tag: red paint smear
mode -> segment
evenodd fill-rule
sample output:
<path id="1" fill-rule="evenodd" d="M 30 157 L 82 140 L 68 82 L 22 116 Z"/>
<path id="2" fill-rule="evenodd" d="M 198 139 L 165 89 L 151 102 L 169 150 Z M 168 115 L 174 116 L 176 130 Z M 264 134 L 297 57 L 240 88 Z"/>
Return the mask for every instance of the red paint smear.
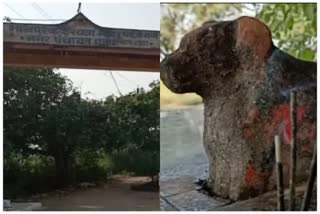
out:
<path id="1" fill-rule="evenodd" d="M 249 126 L 253 124 L 254 123 L 258 122 L 260 119 L 260 113 L 257 109 L 257 107 L 253 107 L 253 109 L 252 109 L 248 112 L 247 117 L 243 123 L 244 128 L 245 127 L 249 125 Z"/>
<path id="2" fill-rule="evenodd" d="M 256 170 L 256 168 L 251 164 L 253 163 L 249 163 L 247 167 L 246 176 L 246 184 L 249 189 L 253 188 L 256 189 L 261 189 L 262 185 L 265 188 L 268 183 L 268 181 L 272 173 L 271 171 L 261 172 Z"/>
<path id="3" fill-rule="evenodd" d="M 289 104 L 282 104 L 272 109 L 272 113 L 273 121 L 278 121 L 286 120 L 290 121 L 290 108 Z M 297 120 L 298 122 L 302 122 L 305 113 L 305 109 L 303 106 L 299 106 L 297 109 Z"/>
<path id="4" fill-rule="evenodd" d="M 247 168 L 246 177 L 246 182 L 248 186 L 253 186 L 255 177 L 256 177 L 256 172 L 254 167 L 250 164 L 249 164 Z"/>
<path id="5" fill-rule="evenodd" d="M 243 122 L 242 127 L 242 128 L 246 129 L 243 132 L 243 136 L 246 138 L 250 138 L 254 135 L 252 130 L 248 128 L 252 127 L 253 124 L 258 122 L 260 119 L 260 113 L 255 105 L 248 113 L 247 116 L 246 120 Z"/>
<path id="6" fill-rule="evenodd" d="M 301 152 L 305 152 L 312 153 L 313 152 L 311 147 L 310 149 L 310 145 L 305 145 L 307 146 L 302 146 L 301 148 Z"/>
<path id="7" fill-rule="evenodd" d="M 253 109 L 250 111 L 249 110 L 248 116 L 248 120 L 250 123 L 254 123 L 259 121 L 260 117 L 260 112 L 255 108 Z"/>
<path id="8" fill-rule="evenodd" d="M 250 130 L 245 130 L 244 133 L 244 137 L 247 138 L 251 138 L 253 136 L 253 132 Z"/>
<path id="9" fill-rule="evenodd" d="M 273 141 L 274 132 L 276 132 L 280 135 L 283 135 L 283 137 L 285 144 L 290 144 L 291 142 L 291 135 L 292 137 L 291 129 L 290 108 L 289 104 L 282 104 L 277 106 L 272 109 L 272 119 L 271 123 L 267 124 L 266 127 L 268 134 L 269 143 L 272 143 Z M 302 122 L 305 114 L 305 109 L 302 105 L 297 108 L 297 120 L 298 124 Z"/>

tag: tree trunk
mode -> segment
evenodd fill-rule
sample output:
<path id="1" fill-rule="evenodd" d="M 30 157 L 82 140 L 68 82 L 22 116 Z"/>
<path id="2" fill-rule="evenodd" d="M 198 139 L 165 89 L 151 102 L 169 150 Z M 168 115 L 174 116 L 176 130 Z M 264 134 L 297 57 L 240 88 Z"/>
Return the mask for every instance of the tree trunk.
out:
<path id="1" fill-rule="evenodd" d="M 74 183 L 75 179 L 75 175 L 74 160 L 73 156 L 70 154 L 62 152 L 64 151 L 59 151 L 58 153 L 57 151 L 54 157 L 55 161 L 56 173 L 56 187 L 59 188 L 63 188 L 68 186 Z"/>

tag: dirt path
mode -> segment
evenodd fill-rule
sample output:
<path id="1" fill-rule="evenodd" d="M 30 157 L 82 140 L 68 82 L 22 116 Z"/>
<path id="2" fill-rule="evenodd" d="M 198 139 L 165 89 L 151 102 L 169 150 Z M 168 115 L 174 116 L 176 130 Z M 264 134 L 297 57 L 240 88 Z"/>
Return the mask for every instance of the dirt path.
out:
<path id="1" fill-rule="evenodd" d="M 159 192 L 135 191 L 130 189 L 130 185 L 135 184 L 140 184 L 147 181 L 147 178 L 143 177 L 125 177 L 123 178 L 119 178 L 115 181 L 101 186 L 100 187 L 78 190 L 65 194 L 61 194 L 49 195 L 41 200 L 43 206 L 42 210 L 49 211 L 123 211 L 128 211 L 159 210 Z"/>

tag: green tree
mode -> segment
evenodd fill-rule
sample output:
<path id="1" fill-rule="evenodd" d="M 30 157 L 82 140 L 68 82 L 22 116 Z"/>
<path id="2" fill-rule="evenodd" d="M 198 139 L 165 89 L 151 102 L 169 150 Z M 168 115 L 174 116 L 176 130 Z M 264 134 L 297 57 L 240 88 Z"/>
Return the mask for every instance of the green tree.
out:
<path id="1" fill-rule="evenodd" d="M 116 141 L 115 153 L 117 157 L 116 161 L 119 167 L 129 172 L 133 172 L 139 175 L 145 175 L 154 176 L 159 172 L 160 154 L 160 147 L 159 106 L 159 97 L 160 89 L 159 82 L 150 83 L 151 90 L 147 92 L 141 88 L 124 96 L 117 98 L 114 107 L 114 114 L 119 116 L 118 118 L 114 118 L 116 122 L 115 130 L 116 132 L 113 136 L 117 136 Z"/>
<path id="2" fill-rule="evenodd" d="M 276 41 L 279 48 L 300 59 L 312 61 L 316 59 L 316 45 L 317 39 L 316 35 L 317 17 L 317 9 L 316 4 L 263 4 L 261 10 L 257 13 L 257 17 L 263 20 L 267 24 L 271 31 L 273 39 Z"/>
<path id="3" fill-rule="evenodd" d="M 79 92 L 73 91 L 70 95 L 65 95 L 59 103 L 46 109 L 46 115 L 43 120 L 42 126 L 39 127 L 43 139 L 43 143 L 39 145 L 42 151 L 45 151 L 47 155 L 49 155 L 53 157 L 55 161 L 57 184 L 58 187 L 63 187 L 71 184 L 76 180 L 75 169 L 75 152 L 78 150 L 82 143 L 81 138 L 82 138 L 85 126 L 84 122 L 85 118 L 84 116 Z"/>
<path id="4" fill-rule="evenodd" d="M 42 125 L 43 119 L 46 115 L 46 109 L 56 105 L 61 102 L 62 98 L 71 90 L 71 83 L 67 81 L 62 77 L 49 69 L 32 69 L 10 68 L 5 68 L 3 73 L 4 91 L 4 140 L 5 138 L 4 144 L 6 151 L 10 148 L 24 151 L 41 152 L 41 150 L 37 148 L 32 149 L 32 145 L 43 140 L 38 128 Z"/>
<path id="5" fill-rule="evenodd" d="M 4 68 L 4 147 L 7 154 L 13 151 L 20 153 L 27 157 L 32 154 L 39 154 L 53 157 L 55 161 L 57 180 L 56 184 L 60 187 L 70 184 L 74 178 L 73 171 L 73 153 L 81 135 L 83 117 L 82 116 L 80 101 L 80 94 L 72 89 L 72 83 L 64 77 L 50 69 Z"/>
<path id="6" fill-rule="evenodd" d="M 42 185 L 55 168 L 55 186 L 60 188 L 80 181 L 106 176 L 106 170 L 116 167 L 115 171 L 125 170 L 140 175 L 152 176 L 159 173 L 159 82 L 152 83 L 149 91 L 140 88 L 128 94 L 117 98 L 110 96 L 103 101 L 81 99 L 80 93 L 72 87 L 72 82 L 51 69 L 4 68 L 4 134 L 5 182 L 18 187 L 26 188 L 33 192 L 37 185 L 32 181 L 43 180 Z M 111 163 L 118 160 L 122 161 L 124 165 Z M 121 154 L 122 159 L 117 158 Z M 20 176 L 27 178 L 22 180 Z"/>

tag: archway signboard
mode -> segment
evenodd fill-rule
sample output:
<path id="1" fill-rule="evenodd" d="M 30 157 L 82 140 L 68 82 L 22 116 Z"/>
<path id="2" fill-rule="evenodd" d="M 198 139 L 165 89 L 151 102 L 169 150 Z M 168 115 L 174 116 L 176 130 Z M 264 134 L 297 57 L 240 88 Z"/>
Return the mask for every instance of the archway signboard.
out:
<path id="1" fill-rule="evenodd" d="M 139 30 L 108 28 L 98 26 L 91 21 L 81 13 L 79 13 L 71 19 L 60 24 L 42 24 L 4 23 L 4 66 L 42 67 L 67 68 L 99 69 L 112 70 L 144 71 L 159 72 L 160 65 L 159 61 L 160 49 L 160 31 Z"/>

